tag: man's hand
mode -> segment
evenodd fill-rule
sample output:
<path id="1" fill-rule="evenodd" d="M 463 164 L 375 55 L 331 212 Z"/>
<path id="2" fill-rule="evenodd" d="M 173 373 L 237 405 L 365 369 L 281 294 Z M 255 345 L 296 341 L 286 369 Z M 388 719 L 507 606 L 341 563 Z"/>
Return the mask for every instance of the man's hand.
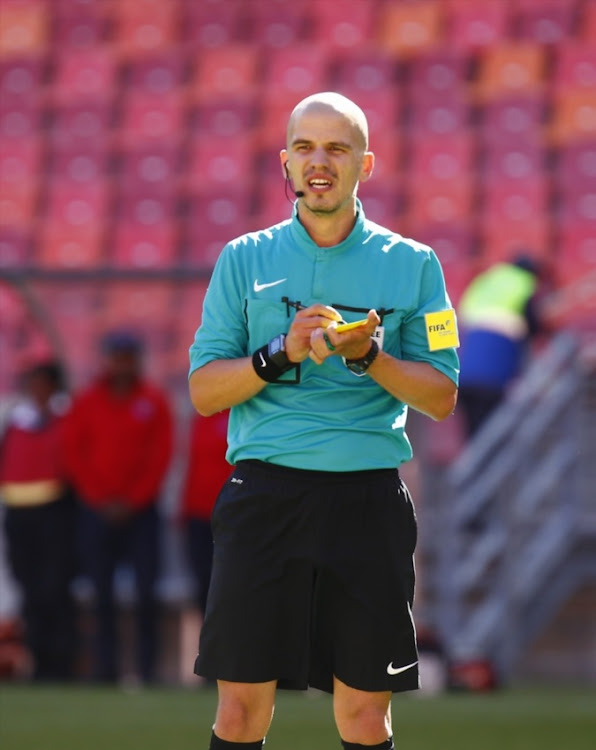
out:
<path id="1" fill-rule="evenodd" d="M 319 326 L 312 331 L 310 338 L 310 350 L 308 355 L 315 363 L 319 365 L 330 356 L 336 355 L 351 359 L 359 359 L 367 355 L 371 345 L 370 338 L 380 323 L 380 318 L 374 309 L 368 312 L 366 325 L 342 333 L 338 333 L 333 322 L 326 326 Z"/>
<path id="2" fill-rule="evenodd" d="M 334 308 L 318 303 L 298 311 L 293 320 L 285 340 L 286 353 L 290 361 L 296 363 L 304 361 L 311 354 L 311 340 L 313 333 L 317 330 L 323 331 L 333 324 L 341 321 L 341 316 Z"/>

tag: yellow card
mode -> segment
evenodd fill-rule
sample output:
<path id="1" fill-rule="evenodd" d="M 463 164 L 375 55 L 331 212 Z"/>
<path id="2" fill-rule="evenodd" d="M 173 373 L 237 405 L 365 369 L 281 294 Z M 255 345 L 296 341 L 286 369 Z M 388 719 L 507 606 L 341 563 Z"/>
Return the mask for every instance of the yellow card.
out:
<path id="1" fill-rule="evenodd" d="M 425 314 L 425 321 L 428 343 L 430 352 L 459 346 L 459 340 L 457 326 L 455 318 L 455 313 L 453 309 L 449 309 L 441 311 L 429 313 Z"/>

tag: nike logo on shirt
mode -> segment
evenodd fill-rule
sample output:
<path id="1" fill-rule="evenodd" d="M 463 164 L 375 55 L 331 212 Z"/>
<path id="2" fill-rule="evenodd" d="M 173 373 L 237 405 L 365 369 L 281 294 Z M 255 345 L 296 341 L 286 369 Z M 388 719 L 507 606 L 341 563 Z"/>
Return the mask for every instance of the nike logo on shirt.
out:
<path id="1" fill-rule="evenodd" d="M 406 671 L 417 665 L 419 661 L 415 661 L 415 662 L 399 668 L 394 668 L 392 662 L 388 664 L 387 670 L 388 675 L 396 675 Z"/>
<path id="2" fill-rule="evenodd" d="M 253 287 L 255 294 L 267 288 L 275 286 L 284 282 L 288 279 L 284 278 L 282 279 L 267 283 L 259 284 L 257 279 L 255 279 Z"/>

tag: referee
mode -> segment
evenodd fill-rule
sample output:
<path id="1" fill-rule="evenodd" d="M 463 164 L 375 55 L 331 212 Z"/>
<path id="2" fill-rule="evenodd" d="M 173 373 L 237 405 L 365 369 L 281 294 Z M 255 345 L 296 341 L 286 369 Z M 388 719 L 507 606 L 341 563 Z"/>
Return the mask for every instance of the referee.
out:
<path id="1" fill-rule="evenodd" d="M 209 750 L 261 749 L 272 718 L 276 688 L 306 689 L 309 685 L 333 694 L 334 717 L 344 748 L 393 749 L 390 694 L 418 688 L 418 660 L 412 616 L 416 522 L 412 500 L 397 470 L 413 453 L 404 430 L 409 406 L 439 421 L 450 415 L 455 407 L 458 371 L 456 323 L 437 258 L 430 248 L 366 220 L 356 189 L 373 174 L 374 156 L 369 150 L 366 116 L 357 105 L 337 93 L 320 93 L 299 102 L 288 121 L 287 147 L 280 152 L 282 171 L 296 198 L 292 218 L 270 228 L 243 236 L 226 245 L 216 265 L 205 300 L 202 321 L 190 350 L 190 393 L 195 408 L 205 416 L 231 407 L 227 459 L 236 467 L 218 497 L 212 520 L 215 544 L 213 575 L 195 672 L 218 683 L 219 703 Z M 362 324 L 342 332 L 344 322 Z"/>

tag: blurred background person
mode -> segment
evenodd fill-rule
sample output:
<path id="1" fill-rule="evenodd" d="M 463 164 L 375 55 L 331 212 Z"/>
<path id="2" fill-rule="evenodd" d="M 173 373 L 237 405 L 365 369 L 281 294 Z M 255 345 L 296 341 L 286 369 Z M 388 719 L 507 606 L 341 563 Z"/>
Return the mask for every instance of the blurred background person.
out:
<path id="1" fill-rule="evenodd" d="M 154 681 L 157 653 L 158 604 L 155 589 L 160 563 L 160 524 L 157 503 L 172 451 L 172 422 L 169 405 L 163 392 L 145 379 L 142 370 L 142 341 L 133 334 L 123 330 L 109 333 L 102 342 L 103 368 L 98 378 L 90 387 L 75 398 L 67 426 L 68 467 L 80 501 L 79 541 L 83 571 L 95 585 L 96 619 L 93 678 L 98 681 L 112 682 L 118 679 L 117 617 L 114 593 L 114 575 L 119 562 L 129 562 L 134 570 L 136 599 L 136 648 L 138 676 L 143 683 Z"/>
<path id="2" fill-rule="evenodd" d="M 10 410 L 0 442 L 0 496 L 5 506 L 5 530 L 9 565 L 21 592 L 25 639 L 33 659 L 33 680 L 62 681 L 72 678 L 76 641 L 75 637 L 74 608 L 70 587 L 74 572 L 74 500 L 66 478 L 64 455 L 64 421 L 70 400 L 67 394 L 63 369 L 57 361 L 49 360 L 35 364 L 23 374 L 21 384 L 22 397 L 15 402 Z"/>
<path id="3" fill-rule="evenodd" d="M 521 254 L 508 262 L 497 263 L 475 277 L 463 292 L 458 308 L 461 342 L 460 357 L 461 369 L 458 408 L 464 415 L 464 427 L 468 437 L 473 435 L 501 402 L 509 386 L 520 373 L 528 356 L 530 343 L 544 328 L 539 311 L 539 302 L 541 294 L 541 270 L 535 259 Z"/>
<path id="4" fill-rule="evenodd" d="M 213 542 L 211 526 L 211 515 L 219 492 L 231 472 L 232 468 L 225 458 L 227 447 L 227 433 L 229 410 L 225 410 L 209 417 L 194 416 L 191 427 L 189 458 L 182 500 L 182 518 L 185 523 L 188 554 L 197 604 L 202 616 L 204 616 L 211 575 L 213 551 Z"/>

